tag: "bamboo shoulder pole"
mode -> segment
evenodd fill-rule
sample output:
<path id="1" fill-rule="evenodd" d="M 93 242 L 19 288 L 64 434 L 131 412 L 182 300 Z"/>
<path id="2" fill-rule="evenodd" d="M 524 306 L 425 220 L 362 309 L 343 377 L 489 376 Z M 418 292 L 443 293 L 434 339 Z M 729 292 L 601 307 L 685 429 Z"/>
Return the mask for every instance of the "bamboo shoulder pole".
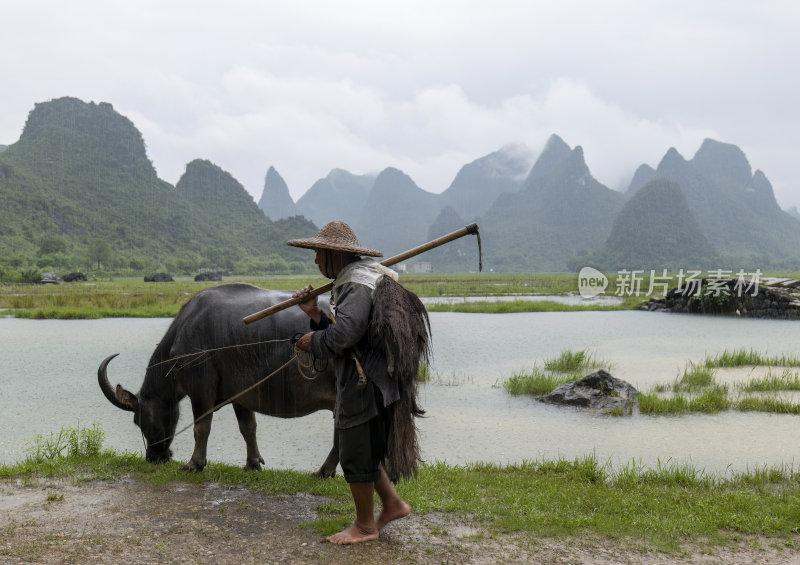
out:
<path id="1" fill-rule="evenodd" d="M 436 239 L 382 261 L 381 264 L 385 266 L 390 266 L 440 246 L 466 235 L 479 235 L 478 225 L 474 223 Z M 333 281 L 322 286 L 312 290 L 309 294 L 302 298 L 293 298 L 277 304 L 243 318 L 243 321 L 247 324 L 251 323 L 309 299 L 320 295 L 330 291 L 333 287 Z"/>
<path id="2" fill-rule="evenodd" d="M 320 287 L 314 289 L 302 298 L 293 298 L 274 305 L 266 309 L 254 313 L 244 318 L 243 319 L 246 324 L 249 324 L 292 306 L 299 304 L 304 301 L 330 291 L 333 287 L 333 281 Z"/>
<path id="3" fill-rule="evenodd" d="M 450 242 L 454 240 L 470 234 L 475 235 L 479 234 L 477 224 L 473 223 L 451 233 L 414 248 L 382 261 L 381 264 L 385 266 L 390 266 Z"/>

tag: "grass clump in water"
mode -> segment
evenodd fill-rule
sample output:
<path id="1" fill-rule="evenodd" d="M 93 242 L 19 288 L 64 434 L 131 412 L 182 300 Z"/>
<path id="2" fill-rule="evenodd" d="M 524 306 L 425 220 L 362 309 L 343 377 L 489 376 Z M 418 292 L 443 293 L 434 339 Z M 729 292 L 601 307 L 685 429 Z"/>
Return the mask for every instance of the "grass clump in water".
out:
<path id="1" fill-rule="evenodd" d="M 653 391 L 646 393 L 640 393 L 638 397 L 639 413 L 654 415 L 681 414 L 693 412 L 708 413 L 715 413 L 726 410 L 735 405 L 729 397 L 727 385 L 719 384 L 713 384 L 691 393 L 678 392 L 666 395 Z"/>
<path id="2" fill-rule="evenodd" d="M 515 372 L 510 378 L 506 379 L 503 383 L 504 388 L 512 395 L 521 395 L 542 396 L 550 393 L 557 387 L 574 380 L 574 375 L 553 375 L 535 367 L 529 372 Z"/>
<path id="3" fill-rule="evenodd" d="M 709 368 L 727 368 L 749 366 L 770 366 L 793 367 L 800 367 L 800 358 L 792 355 L 771 356 L 763 355 L 752 349 L 749 350 L 741 349 L 730 351 L 726 349 L 721 353 L 715 356 L 706 358 L 704 362 L 705 366 Z"/>
<path id="4" fill-rule="evenodd" d="M 594 353 L 586 349 L 575 351 L 568 349 L 561 352 L 557 357 L 544 360 L 544 368 L 550 371 L 562 373 L 574 373 L 591 369 L 611 369 L 611 364 L 604 360 L 596 358 Z"/>
<path id="5" fill-rule="evenodd" d="M 713 370 L 703 365 L 697 365 L 689 363 L 681 375 L 670 385 L 657 385 L 648 393 L 640 393 L 638 399 L 640 413 L 647 414 L 679 414 L 691 412 L 716 413 L 731 408 L 731 401 L 728 395 L 728 386 L 716 383 Z"/>
<path id="6" fill-rule="evenodd" d="M 700 390 L 710 386 L 714 383 L 714 373 L 712 369 L 705 367 L 695 365 L 690 363 L 684 370 L 683 374 L 675 383 L 673 390 L 690 392 Z"/>
<path id="7" fill-rule="evenodd" d="M 796 415 L 800 414 L 800 404 L 795 403 L 776 397 L 746 396 L 736 401 L 736 408 L 742 411 L 749 411 L 766 412 L 780 414 L 789 414 Z"/>
<path id="8" fill-rule="evenodd" d="M 689 403 L 687 398 L 682 394 L 678 394 L 667 396 L 663 396 L 655 392 L 644 393 L 640 392 L 638 396 L 638 404 L 640 413 L 653 415 L 672 414 L 681 414 L 689 411 Z"/>
<path id="9" fill-rule="evenodd" d="M 728 389 L 727 385 L 719 384 L 714 384 L 703 389 L 699 394 L 692 397 L 689 401 L 689 409 L 694 412 L 713 413 L 724 411 L 731 407 L 731 401 L 728 395 Z"/>
<path id="10" fill-rule="evenodd" d="M 744 392 L 794 391 L 800 391 L 800 373 L 793 371 L 789 368 L 785 368 L 781 375 L 776 375 L 770 370 L 766 376 L 753 378 L 739 387 Z"/>
<path id="11" fill-rule="evenodd" d="M 680 377 L 677 377 L 673 383 L 669 385 L 663 384 L 655 385 L 652 391 L 661 393 L 666 392 L 672 392 L 676 393 L 687 392 L 696 392 L 714 384 L 714 373 L 713 369 L 700 365 L 696 365 L 690 362 L 684 369 Z"/>
<path id="12" fill-rule="evenodd" d="M 597 369 L 610 369 L 613 365 L 607 361 L 597 358 L 594 353 L 586 349 L 575 351 L 568 349 L 563 351 L 556 357 L 544 360 L 544 369 L 539 369 L 536 365 L 531 371 L 516 372 L 502 383 L 504 388 L 512 395 L 521 395 L 542 396 L 550 393 L 557 387 L 580 378 Z"/>
<path id="13" fill-rule="evenodd" d="M 729 409 L 800 415 L 800 404 L 775 395 L 767 396 L 758 393 L 777 393 L 783 391 L 800 391 L 800 372 L 791 369 L 800 365 L 798 358 L 792 355 L 766 356 L 754 350 L 739 349 L 731 351 L 727 350 L 713 357 L 708 357 L 699 364 L 689 363 L 681 376 L 669 385 L 655 385 L 650 392 L 639 395 L 639 408 L 641 413 L 652 414 L 678 414 L 690 412 L 714 413 Z M 765 376 L 753 378 L 746 382 L 734 385 L 734 389 L 746 395 L 731 399 L 727 386 L 715 382 L 715 368 L 748 367 L 768 366 L 770 370 Z M 785 367 L 779 376 L 771 371 L 774 366 Z"/>

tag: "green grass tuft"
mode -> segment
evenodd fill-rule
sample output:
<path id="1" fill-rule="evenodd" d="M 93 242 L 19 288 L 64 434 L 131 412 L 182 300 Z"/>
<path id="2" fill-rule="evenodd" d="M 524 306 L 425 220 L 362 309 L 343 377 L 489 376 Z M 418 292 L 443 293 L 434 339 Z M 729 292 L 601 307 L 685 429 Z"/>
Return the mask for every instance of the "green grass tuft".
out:
<path id="1" fill-rule="evenodd" d="M 757 377 L 750 380 L 738 388 L 744 392 L 792 391 L 800 391 L 800 373 L 793 371 L 789 368 L 785 368 L 780 376 L 773 374 L 771 370 L 763 377 Z"/>
<path id="2" fill-rule="evenodd" d="M 754 396 L 750 393 L 793 391 L 800 391 L 800 373 L 791 369 L 800 363 L 796 357 L 791 355 L 767 356 L 753 350 L 740 349 L 732 351 L 726 350 L 716 356 L 708 357 L 699 364 L 689 363 L 681 376 L 670 385 L 664 384 L 655 385 L 649 393 L 640 393 L 638 399 L 640 414 L 681 414 L 689 412 L 714 413 L 730 409 L 787 414 L 800 414 L 800 404 L 775 396 Z M 744 383 L 736 384 L 734 389 L 747 394 L 737 399 L 729 396 L 728 386 L 715 383 L 715 368 L 731 368 L 745 366 L 784 366 L 783 374 L 777 375 L 770 370 L 766 376 L 753 378 Z"/>
<path id="3" fill-rule="evenodd" d="M 638 396 L 639 413 L 654 415 L 681 414 L 692 412 L 715 413 L 729 409 L 732 405 L 731 401 L 728 396 L 728 386 L 715 384 L 704 388 L 695 394 L 676 393 L 664 396 L 655 392 L 641 393 Z"/>
<path id="4" fill-rule="evenodd" d="M 638 404 L 640 413 L 653 415 L 676 414 L 681 414 L 689 411 L 689 403 L 686 397 L 682 394 L 678 394 L 667 396 L 663 396 L 650 392 L 640 392 L 638 396 Z"/>
<path id="5" fill-rule="evenodd" d="M 726 410 L 731 406 L 731 402 L 728 396 L 728 389 L 727 385 L 715 384 L 705 388 L 697 395 L 689 399 L 689 410 L 695 412 L 714 413 Z"/>
<path id="6" fill-rule="evenodd" d="M 544 360 L 544 368 L 549 371 L 566 372 L 573 372 L 585 367 L 588 360 L 588 353 L 586 349 L 575 351 L 568 349 L 561 352 L 558 357 Z"/>
<path id="7" fill-rule="evenodd" d="M 511 395 L 521 395 L 542 396 L 550 393 L 556 388 L 580 377 L 573 375 L 556 375 L 545 372 L 535 367 L 529 372 L 516 372 L 510 377 L 503 382 L 503 386 Z"/>
<path id="8" fill-rule="evenodd" d="M 542 396 L 548 394 L 559 386 L 578 379 L 599 368 L 610 369 L 612 365 L 607 361 L 596 358 L 594 354 L 587 349 L 576 351 L 568 349 L 561 352 L 557 357 L 544 360 L 544 370 L 534 366 L 532 370 L 512 373 L 512 376 L 503 381 L 503 386 L 511 395 L 521 395 Z"/>
<path id="9" fill-rule="evenodd" d="M 704 362 L 706 367 L 711 368 L 754 366 L 771 366 L 794 367 L 800 367 L 800 358 L 792 355 L 771 356 L 763 355 L 752 349 L 748 350 L 742 349 L 730 351 L 726 349 L 721 353 L 715 356 L 706 358 Z"/>
<path id="10" fill-rule="evenodd" d="M 33 463 L 37 463 L 56 460 L 62 457 L 92 456 L 100 453 L 104 437 L 104 433 L 99 423 L 94 423 L 91 428 L 62 428 L 58 434 L 51 434 L 47 436 L 37 435 L 27 449 L 28 454 L 26 461 Z"/>
<path id="11" fill-rule="evenodd" d="M 598 369 L 604 369 L 609 370 L 613 367 L 610 362 L 596 357 L 594 352 L 586 349 L 575 351 L 567 349 L 561 352 L 557 357 L 544 360 L 544 368 L 549 371 L 564 373 L 575 373 L 588 372 Z"/>
<path id="12" fill-rule="evenodd" d="M 714 381 L 714 371 L 710 368 L 689 363 L 680 378 L 673 384 L 673 392 L 691 392 L 699 390 L 712 385 Z"/>
<path id="13" fill-rule="evenodd" d="M 751 396 L 746 396 L 736 401 L 736 407 L 742 411 L 750 411 L 765 412 L 781 414 L 791 414 L 796 415 L 800 414 L 800 404 L 775 397 Z"/>

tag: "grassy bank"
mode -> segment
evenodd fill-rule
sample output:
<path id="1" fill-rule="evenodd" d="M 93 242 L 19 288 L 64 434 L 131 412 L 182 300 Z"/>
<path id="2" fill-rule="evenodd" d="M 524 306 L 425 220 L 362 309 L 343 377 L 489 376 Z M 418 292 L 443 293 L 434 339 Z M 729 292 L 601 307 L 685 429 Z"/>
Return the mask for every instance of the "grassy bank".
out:
<path id="1" fill-rule="evenodd" d="M 0 286 L 0 308 L 8 309 L 6 313 L 21 318 L 46 319 L 92 319 L 108 317 L 171 317 L 176 315 L 183 304 L 200 290 L 220 283 L 179 280 L 166 283 L 146 283 L 141 280 L 108 280 L 52 285 L 20 285 Z M 282 290 L 297 289 L 308 283 L 318 287 L 326 282 L 321 278 L 272 277 L 268 279 L 245 281 L 262 286 Z"/>
<path id="2" fill-rule="evenodd" d="M 616 304 L 599 304 L 595 303 L 577 304 L 566 304 L 552 300 L 532 300 L 518 299 L 510 301 L 484 301 L 462 302 L 431 304 L 426 305 L 427 310 L 431 312 L 451 312 L 501 314 L 527 312 L 559 312 L 632 310 L 647 300 L 643 297 L 630 297 L 620 303 Z"/>
<path id="3" fill-rule="evenodd" d="M 0 309 L 5 309 L 7 315 L 23 318 L 45 319 L 49 318 L 86 319 L 109 317 L 174 317 L 182 305 L 200 290 L 218 283 L 180 279 L 166 283 L 146 283 L 141 280 L 115 279 L 53 285 L 24 285 L 20 284 L 0 286 Z M 474 296 L 510 296 L 529 294 L 560 295 L 577 292 L 577 275 L 564 273 L 550 274 L 455 274 L 401 275 L 401 283 L 421 297 Z M 509 302 L 483 302 L 467 304 L 431 305 L 430 311 L 517 312 L 631 309 L 646 299 L 642 296 L 629 298 L 621 305 L 606 306 L 590 305 L 566 305 L 553 302 L 536 302 L 522 299 Z M 264 277 L 227 278 L 225 282 L 247 282 L 261 287 L 282 290 L 294 290 L 310 284 L 317 288 L 329 281 L 319 276 L 272 276 Z"/>
<path id="4" fill-rule="evenodd" d="M 658 279 L 651 285 L 649 272 L 637 274 L 633 283 L 630 274 L 619 280 L 616 273 L 607 273 L 608 284 L 603 295 L 610 297 L 618 295 L 624 300 L 619 304 L 564 304 L 554 301 L 525 300 L 524 295 L 559 295 L 576 294 L 578 290 L 578 275 L 573 273 L 476 273 L 444 274 L 404 274 L 400 276 L 401 283 L 420 297 L 475 297 L 520 296 L 519 300 L 507 302 L 480 301 L 430 305 L 428 309 L 435 312 L 448 311 L 471 313 L 503 313 L 528 312 L 630 310 L 648 301 L 651 297 L 677 285 L 680 279 L 673 272 L 664 279 L 657 273 Z M 22 284 L 0 285 L 0 309 L 5 309 L 8 315 L 27 318 L 58 318 L 151 317 L 174 316 L 182 304 L 202 288 L 219 283 L 195 281 L 180 277 L 169 283 L 145 283 L 140 279 L 91 280 L 85 283 L 67 283 L 56 285 L 38 285 Z M 309 284 L 318 287 L 329 281 L 320 276 L 298 275 L 276 275 L 260 277 L 226 277 L 225 282 L 248 282 L 267 289 L 294 290 Z M 777 277 L 785 274 L 770 274 Z"/>
<path id="5" fill-rule="evenodd" d="M 743 534 L 775 538 L 782 544 L 793 546 L 797 541 L 797 525 L 800 521 L 800 473 L 791 468 L 763 469 L 723 477 L 709 475 L 695 468 L 679 465 L 659 465 L 653 468 L 632 464 L 614 471 L 590 455 L 576 460 L 532 461 L 517 465 L 476 464 L 458 467 L 438 462 L 421 466 L 417 479 L 400 482 L 398 491 L 417 513 L 443 512 L 459 515 L 490 535 L 496 532 L 516 532 L 535 541 L 537 537 L 596 535 L 615 539 L 628 538 L 645 547 L 670 552 L 678 552 L 683 543 L 703 541 L 715 546 L 733 543 Z M 318 518 L 308 525 L 323 535 L 336 531 L 352 520 L 353 508 L 348 487 L 342 478 L 319 480 L 304 472 L 277 470 L 251 472 L 230 465 L 210 464 L 200 473 L 184 473 L 177 462 L 156 465 L 148 463 L 139 456 L 102 450 L 97 438 L 102 433 L 96 427 L 91 430 L 71 430 L 62 438 L 41 439 L 30 457 L 16 465 L 0 467 L 0 478 L 34 482 L 42 477 L 57 477 L 79 481 L 130 478 L 159 485 L 170 481 L 209 482 L 243 486 L 258 494 L 292 494 L 303 492 L 328 497 L 318 509 Z"/>

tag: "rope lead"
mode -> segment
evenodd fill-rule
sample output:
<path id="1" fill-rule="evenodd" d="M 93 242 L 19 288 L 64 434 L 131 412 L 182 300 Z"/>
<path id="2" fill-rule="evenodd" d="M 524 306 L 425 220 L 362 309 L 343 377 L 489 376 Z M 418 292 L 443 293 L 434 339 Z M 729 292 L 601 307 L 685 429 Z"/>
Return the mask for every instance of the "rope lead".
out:
<path id="1" fill-rule="evenodd" d="M 289 360 L 277 369 L 259 381 L 238 393 L 232 397 L 215 406 L 198 417 L 191 423 L 173 434 L 150 444 L 151 447 L 175 438 L 178 435 L 191 428 L 203 419 L 214 412 L 261 385 L 277 373 L 289 366 L 289 364 L 298 357 L 294 354 Z"/>

